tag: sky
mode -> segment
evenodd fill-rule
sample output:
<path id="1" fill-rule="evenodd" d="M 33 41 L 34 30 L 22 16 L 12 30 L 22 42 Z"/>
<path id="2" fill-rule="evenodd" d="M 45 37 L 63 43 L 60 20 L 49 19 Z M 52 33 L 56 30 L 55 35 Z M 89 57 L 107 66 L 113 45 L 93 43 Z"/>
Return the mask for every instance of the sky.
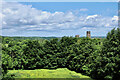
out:
<path id="1" fill-rule="evenodd" d="M 46 37 L 55 36 L 53 37 L 71 36 L 80 35 L 82 38 L 82 36 L 86 36 L 86 31 L 91 31 L 91 36 L 106 36 L 107 33 L 112 29 L 118 26 L 118 3 L 116 2 L 3 2 L 2 11 L 1 13 L 0 11 L 0 16 L 2 19 L 2 35 L 5 36 L 33 36 Z"/>
<path id="2" fill-rule="evenodd" d="M 120 0 L 5 0 L 3 1 L 14 2 L 118 2 Z"/>

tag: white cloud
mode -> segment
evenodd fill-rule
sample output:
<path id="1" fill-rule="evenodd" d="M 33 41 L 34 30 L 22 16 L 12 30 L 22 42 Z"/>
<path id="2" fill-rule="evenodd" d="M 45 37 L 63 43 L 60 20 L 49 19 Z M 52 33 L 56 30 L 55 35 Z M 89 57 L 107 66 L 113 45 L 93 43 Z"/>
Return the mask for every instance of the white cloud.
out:
<path id="1" fill-rule="evenodd" d="M 104 25 L 107 27 L 108 27 L 111 25 L 109 24 Z"/>
<path id="2" fill-rule="evenodd" d="M 19 3 L 14 2 L 12 3 L 3 2 L 3 13 L 0 13 L 0 16 L 3 16 L 3 25 L 2 29 L 8 31 L 6 30 L 17 31 L 27 31 L 31 30 L 33 31 L 40 30 L 49 31 L 66 30 L 72 30 L 80 28 L 87 28 L 108 27 L 112 27 L 117 26 L 118 17 L 117 16 L 109 17 L 104 17 L 96 14 L 96 15 L 81 16 L 77 16 L 75 15 L 71 12 L 56 12 L 52 13 L 45 11 L 38 10 L 34 8 L 33 9 L 31 5 L 23 5 Z M 82 11 L 87 11 L 87 9 L 79 9 Z"/>
<path id="3" fill-rule="evenodd" d="M 3 23 L 5 26 L 7 24 L 4 20 Z"/>
<path id="4" fill-rule="evenodd" d="M 90 15 L 92 16 L 87 16 L 86 20 L 87 19 L 89 19 L 98 17 L 98 15 Z"/>
<path id="5" fill-rule="evenodd" d="M 89 10 L 85 8 L 81 8 L 83 9 L 80 9 L 80 11 L 87 11 Z"/>
<path id="6" fill-rule="evenodd" d="M 118 21 L 118 16 L 113 16 L 112 20 L 117 21 Z"/>

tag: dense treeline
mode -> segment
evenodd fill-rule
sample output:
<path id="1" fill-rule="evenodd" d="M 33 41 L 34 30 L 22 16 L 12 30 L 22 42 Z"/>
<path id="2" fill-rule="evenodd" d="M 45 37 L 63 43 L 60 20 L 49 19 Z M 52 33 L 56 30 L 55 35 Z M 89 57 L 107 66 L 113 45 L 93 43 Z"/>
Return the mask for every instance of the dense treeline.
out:
<path id="1" fill-rule="evenodd" d="M 120 29 L 115 30 L 114 28 L 111 32 L 109 32 L 106 39 L 99 39 L 81 38 L 67 37 L 63 37 L 59 40 L 58 38 L 53 38 L 55 39 L 41 41 L 37 40 L 14 40 L 10 38 L 2 38 L 2 57 L 3 63 L 2 61 L 3 70 L 4 74 L 7 73 L 7 69 L 26 69 L 40 69 L 45 68 L 49 69 L 64 68 L 64 67 L 77 72 L 82 73 L 91 77 L 92 78 L 99 80 L 108 79 L 112 79 L 114 80 L 119 77 L 120 73 Z"/>
<path id="2" fill-rule="evenodd" d="M 28 40 L 26 39 L 33 40 L 41 40 L 41 41 L 45 39 L 48 40 L 56 38 L 61 38 L 59 37 L 24 37 L 20 36 L 22 37 L 16 37 L 18 36 L 14 37 L 3 36 L 3 38 L 8 38 L 14 40 L 19 40 L 17 41 L 22 40 Z"/>

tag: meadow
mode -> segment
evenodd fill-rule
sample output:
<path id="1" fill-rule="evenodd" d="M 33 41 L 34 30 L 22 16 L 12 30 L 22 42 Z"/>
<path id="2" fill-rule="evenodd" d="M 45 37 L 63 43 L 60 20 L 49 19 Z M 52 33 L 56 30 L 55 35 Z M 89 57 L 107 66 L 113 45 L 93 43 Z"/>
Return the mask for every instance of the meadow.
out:
<path id="1" fill-rule="evenodd" d="M 90 77 L 83 75 L 79 73 L 74 72 L 76 71 L 71 71 L 66 68 L 57 68 L 59 69 L 53 69 L 51 70 L 47 69 L 43 69 L 29 70 L 9 70 L 8 74 L 15 74 L 15 78 L 89 78 L 90 80 Z"/>

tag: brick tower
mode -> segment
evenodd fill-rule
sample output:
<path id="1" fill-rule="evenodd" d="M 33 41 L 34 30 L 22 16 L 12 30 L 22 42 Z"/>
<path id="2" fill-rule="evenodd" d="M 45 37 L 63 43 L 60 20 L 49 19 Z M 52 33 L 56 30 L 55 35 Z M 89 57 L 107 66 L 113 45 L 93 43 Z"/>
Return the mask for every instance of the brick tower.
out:
<path id="1" fill-rule="evenodd" d="M 91 38 L 91 32 L 89 31 L 87 31 L 87 35 L 86 33 L 87 37 Z"/>
<path id="2" fill-rule="evenodd" d="M 74 36 L 78 38 L 79 36 L 80 35 L 76 35 Z"/>

